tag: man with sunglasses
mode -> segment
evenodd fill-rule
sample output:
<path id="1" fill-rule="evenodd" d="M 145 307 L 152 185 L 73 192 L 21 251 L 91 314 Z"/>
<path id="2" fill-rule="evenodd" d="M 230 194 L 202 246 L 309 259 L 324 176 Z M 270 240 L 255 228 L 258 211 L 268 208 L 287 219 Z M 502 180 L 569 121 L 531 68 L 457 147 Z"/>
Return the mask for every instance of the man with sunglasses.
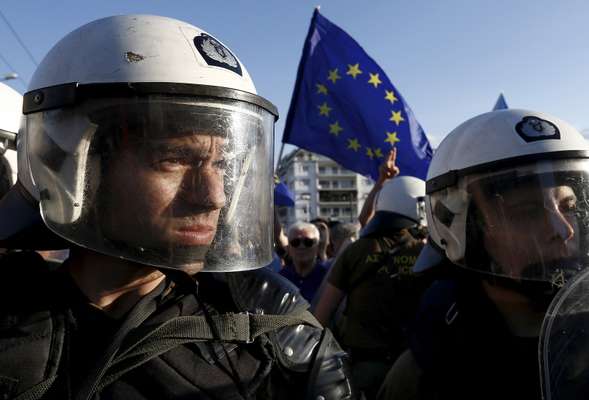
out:
<path id="1" fill-rule="evenodd" d="M 298 287 L 303 297 L 311 303 L 327 272 L 327 268 L 319 258 L 319 246 L 320 234 L 317 228 L 314 224 L 303 222 L 297 222 L 290 227 L 288 231 L 288 252 L 291 262 L 284 267 L 279 273 L 288 279 Z"/>

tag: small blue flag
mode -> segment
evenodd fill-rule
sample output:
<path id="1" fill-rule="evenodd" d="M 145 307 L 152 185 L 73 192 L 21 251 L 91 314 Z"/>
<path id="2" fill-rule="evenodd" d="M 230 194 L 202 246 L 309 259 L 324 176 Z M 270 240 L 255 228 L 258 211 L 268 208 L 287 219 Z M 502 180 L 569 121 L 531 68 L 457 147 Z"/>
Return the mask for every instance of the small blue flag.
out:
<path id="1" fill-rule="evenodd" d="M 504 97 L 503 93 L 500 93 L 500 94 L 494 106 L 492 111 L 507 109 L 509 108 Z"/>
<path id="2" fill-rule="evenodd" d="M 287 186 L 283 183 L 275 176 L 274 199 L 274 204 L 277 206 L 295 207 L 295 203 L 294 196 Z"/>
<path id="3" fill-rule="evenodd" d="M 304 47 L 282 141 L 328 157 L 350 170 L 377 179 L 379 166 L 393 146 L 397 148 L 397 163 L 402 175 L 409 175 L 424 179 L 433 153 L 426 135 L 401 95 L 389 80 L 384 72 L 354 39 L 315 10 Z"/>

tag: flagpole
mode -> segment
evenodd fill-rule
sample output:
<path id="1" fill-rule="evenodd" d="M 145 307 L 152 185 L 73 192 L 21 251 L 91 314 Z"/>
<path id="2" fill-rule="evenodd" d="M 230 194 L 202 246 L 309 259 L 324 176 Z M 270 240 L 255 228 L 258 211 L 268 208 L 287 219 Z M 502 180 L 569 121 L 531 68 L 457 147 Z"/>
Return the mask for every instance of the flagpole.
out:
<path id="1" fill-rule="evenodd" d="M 276 173 L 280 162 L 282 158 L 284 148 L 285 144 L 284 141 L 281 145 L 280 151 L 279 153 L 278 160 L 276 164 L 275 173 Z"/>

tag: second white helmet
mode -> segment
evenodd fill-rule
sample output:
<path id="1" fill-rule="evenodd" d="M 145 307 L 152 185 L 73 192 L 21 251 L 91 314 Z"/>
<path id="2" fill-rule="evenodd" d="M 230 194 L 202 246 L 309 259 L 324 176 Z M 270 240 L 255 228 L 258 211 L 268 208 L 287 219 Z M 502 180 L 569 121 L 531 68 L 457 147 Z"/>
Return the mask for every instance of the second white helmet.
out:
<path id="1" fill-rule="evenodd" d="M 588 215 L 589 145 L 583 136 L 571 125 L 548 114 L 524 110 L 510 109 L 482 114 L 461 124 L 444 139 L 435 153 L 428 173 L 426 207 L 430 236 L 452 262 L 470 269 L 511 278 L 549 281 L 553 281 L 578 268 L 587 254 Z"/>

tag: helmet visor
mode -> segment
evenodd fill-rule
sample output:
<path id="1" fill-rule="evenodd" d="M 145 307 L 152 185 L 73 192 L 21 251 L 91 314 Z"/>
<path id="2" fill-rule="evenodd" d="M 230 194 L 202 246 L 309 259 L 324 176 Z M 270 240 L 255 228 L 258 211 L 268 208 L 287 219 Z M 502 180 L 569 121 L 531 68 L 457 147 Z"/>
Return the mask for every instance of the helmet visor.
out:
<path id="1" fill-rule="evenodd" d="M 583 273 L 579 275 L 570 283 L 559 291 L 550 306 L 545 316 L 542 326 L 539 351 L 540 359 L 540 374 L 542 382 L 543 399 L 552 400 L 569 400 L 586 398 L 589 394 L 589 272 L 587 268 Z"/>
<path id="2" fill-rule="evenodd" d="M 274 115 L 261 107 L 241 101 L 159 95 L 124 99 L 97 99 L 86 101 L 75 107 L 28 114 L 27 129 L 31 130 L 29 156 L 34 183 L 39 190 L 42 217 L 49 228 L 70 241 L 96 251 L 145 264 L 189 271 L 230 271 L 257 268 L 270 262 L 272 237 L 272 158 Z"/>
<path id="3" fill-rule="evenodd" d="M 557 286 L 562 286 L 566 280 L 580 271 L 587 257 L 589 210 L 588 195 L 589 161 L 577 160 L 545 161 L 489 173 L 476 174 L 462 178 L 456 187 L 434 193 L 431 197 L 431 208 L 436 230 L 458 244 L 455 248 L 463 250 L 447 256 L 454 262 L 470 269 L 519 280 L 536 280 L 550 282 Z"/>

